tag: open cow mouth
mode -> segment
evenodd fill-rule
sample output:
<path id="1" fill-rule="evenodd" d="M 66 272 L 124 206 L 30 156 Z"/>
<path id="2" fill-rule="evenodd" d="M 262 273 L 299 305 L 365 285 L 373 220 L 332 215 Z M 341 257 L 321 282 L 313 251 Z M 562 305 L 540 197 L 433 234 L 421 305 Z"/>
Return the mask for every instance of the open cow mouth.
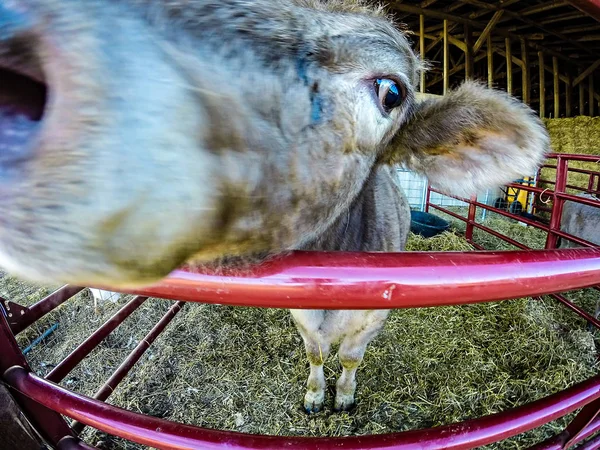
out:
<path id="1" fill-rule="evenodd" d="M 17 164 L 31 157 L 34 138 L 40 128 L 47 100 L 47 87 L 43 82 L 35 79 L 21 72 L 2 65 L 2 60 L 0 62 L 0 173 L 9 170 Z"/>

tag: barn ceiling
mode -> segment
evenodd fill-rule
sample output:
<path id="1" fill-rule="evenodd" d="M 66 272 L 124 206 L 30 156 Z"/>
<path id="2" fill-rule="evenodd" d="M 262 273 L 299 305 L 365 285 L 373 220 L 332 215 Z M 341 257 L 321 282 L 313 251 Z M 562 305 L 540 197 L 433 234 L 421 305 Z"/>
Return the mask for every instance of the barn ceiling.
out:
<path id="1" fill-rule="evenodd" d="M 495 43 L 503 43 L 507 36 L 517 40 L 525 38 L 532 49 L 545 51 L 550 55 L 557 56 L 583 65 L 592 63 L 600 59 L 600 0 L 498 0 L 494 1 L 470 0 L 404 0 L 389 2 L 389 10 L 402 22 L 406 23 L 416 33 L 419 29 L 419 15 L 424 14 L 426 21 L 425 32 L 432 36 L 436 36 L 442 31 L 444 18 L 452 23 L 451 28 L 454 37 L 460 39 L 464 36 L 463 26 L 471 26 L 475 39 L 494 18 L 492 38 Z M 594 19 L 594 14 L 599 20 Z"/>

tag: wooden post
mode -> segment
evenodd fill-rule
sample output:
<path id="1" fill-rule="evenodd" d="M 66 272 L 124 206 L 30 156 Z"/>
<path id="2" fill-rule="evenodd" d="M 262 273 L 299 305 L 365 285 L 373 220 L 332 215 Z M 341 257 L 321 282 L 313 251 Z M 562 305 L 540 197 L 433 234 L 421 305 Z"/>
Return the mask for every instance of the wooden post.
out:
<path id="1" fill-rule="evenodd" d="M 443 24 L 443 94 L 445 95 L 449 89 L 449 50 L 448 27 L 448 21 L 444 19 Z"/>
<path id="2" fill-rule="evenodd" d="M 491 88 L 493 87 L 494 78 L 493 57 L 493 49 L 492 44 L 491 37 L 492 36 L 488 35 L 487 40 L 487 55 L 488 77 L 488 87 Z"/>
<path id="3" fill-rule="evenodd" d="M 594 86 L 594 83 L 593 74 L 590 74 L 589 77 L 589 93 L 588 91 L 589 97 L 588 101 L 589 103 L 589 116 L 592 117 L 594 116 L 595 112 Z"/>
<path id="4" fill-rule="evenodd" d="M 579 115 L 585 115 L 585 96 L 583 82 L 580 82 L 578 86 L 579 86 Z"/>
<path id="5" fill-rule="evenodd" d="M 572 115 L 572 104 L 573 78 L 570 72 L 566 75 L 568 79 L 566 85 L 565 98 L 566 96 L 565 107 L 565 117 L 571 117 Z"/>
<path id="6" fill-rule="evenodd" d="M 559 77 L 558 58 L 554 56 L 552 57 L 553 64 L 553 84 L 554 114 L 554 118 L 560 118 L 560 82 Z"/>
<path id="7" fill-rule="evenodd" d="M 508 94 L 512 94 L 513 90 L 513 83 L 512 74 L 513 76 L 512 67 L 512 59 L 511 46 L 511 42 L 510 38 L 506 38 L 505 41 L 506 65 L 507 75 L 506 73 L 507 79 L 507 90 Z"/>
<path id="8" fill-rule="evenodd" d="M 421 13 L 419 23 L 420 21 L 420 55 L 423 62 L 425 59 L 426 48 L 425 45 L 425 23 L 424 16 Z M 422 70 L 420 76 L 420 92 L 425 94 L 426 88 L 426 75 L 424 70 Z"/>
<path id="9" fill-rule="evenodd" d="M 4 385 L 0 383 L 0 427 L 1 433 L 0 444 L 0 448 L 7 449 L 32 450 L 38 450 L 45 448 L 31 427 L 18 406 L 11 396 L 8 390 Z"/>
<path id="10" fill-rule="evenodd" d="M 521 39 L 521 59 L 523 63 L 522 74 L 522 99 L 524 103 L 529 104 L 530 102 L 530 81 L 529 64 L 527 43 L 525 39 Z"/>
<path id="11" fill-rule="evenodd" d="M 545 74 L 544 59 L 544 55 L 542 51 L 538 51 L 539 67 L 539 114 L 541 118 L 544 118 L 546 114 L 545 111 L 545 102 L 546 98 L 545 91 Z"/>
<path id="12" fill-rule="evenodd" d="M 472 79 L 474 72 L 473 48 L 472 35 L 472 31 L 470 25 L 465 24 L 464 28 L 465 38 L 465 79 Z"/>

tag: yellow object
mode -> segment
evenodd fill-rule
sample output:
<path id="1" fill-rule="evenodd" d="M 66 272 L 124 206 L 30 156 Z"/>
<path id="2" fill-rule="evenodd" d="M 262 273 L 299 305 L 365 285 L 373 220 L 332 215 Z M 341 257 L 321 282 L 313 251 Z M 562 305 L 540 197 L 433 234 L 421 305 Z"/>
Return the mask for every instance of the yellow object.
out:
<path id="1" fill-rule="evenodd" d="M 528 198 L 528 191 L 512 187 L 507 187 L 507 193 L 506 200 L 509 206 L 512 202 L 517 201 L 521 204 L 523 210 L 526 210 L 527 206 Z M 530 177 L 523 177 L 523 180 L 519 183 L 526 186 L 530 185 Z"/>

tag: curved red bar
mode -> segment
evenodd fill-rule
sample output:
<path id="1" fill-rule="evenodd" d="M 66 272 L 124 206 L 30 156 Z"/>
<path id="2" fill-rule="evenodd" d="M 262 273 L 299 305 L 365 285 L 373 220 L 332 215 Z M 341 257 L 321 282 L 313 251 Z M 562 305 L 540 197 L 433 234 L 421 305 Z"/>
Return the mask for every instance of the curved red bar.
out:
<path id="1" fill-rule="evenodd" d="M 221 275 L 188 267 L 174 272 L 160 283 L 148 287 L 124 291 L 140 295 L 206 303 L 279 308 L 354 309 L 384 309 L 452 305 L 500 300 L 553 293 L 600 284 L 600 248 L 580 249 L 490 252 L 416 252 L 394 253 L 299 252 L 267 262 L 246 271 L 225 270 Z M 111 287 L 93 286 L 111 291 Z"/>
<path id="2" fill-rule="evenodd" d="M 12 387 L 35 401 L 64 415 L 108 433 L 145 445 L 160 449 L 193 449 L 197 448 L 220 449 L 224 446 L 231 450 L 246 449 L 329 449 L 342 448 L 346 450 L 361 449 L 469 449 L 508 438 L 549 422 L 571 412 L 600 397 L 600 375 L 592 378 L 561 392 L 517 408 L 496 414 L 455 424 L 430 429 L 388 434 L 334 438 L 290 437 L 255 435 L 199 428 L 139 414 L 98 401 L 73 392 L 45 380 L 19 367 L 14 367 L 5 372 L 5 380 Z"/>

